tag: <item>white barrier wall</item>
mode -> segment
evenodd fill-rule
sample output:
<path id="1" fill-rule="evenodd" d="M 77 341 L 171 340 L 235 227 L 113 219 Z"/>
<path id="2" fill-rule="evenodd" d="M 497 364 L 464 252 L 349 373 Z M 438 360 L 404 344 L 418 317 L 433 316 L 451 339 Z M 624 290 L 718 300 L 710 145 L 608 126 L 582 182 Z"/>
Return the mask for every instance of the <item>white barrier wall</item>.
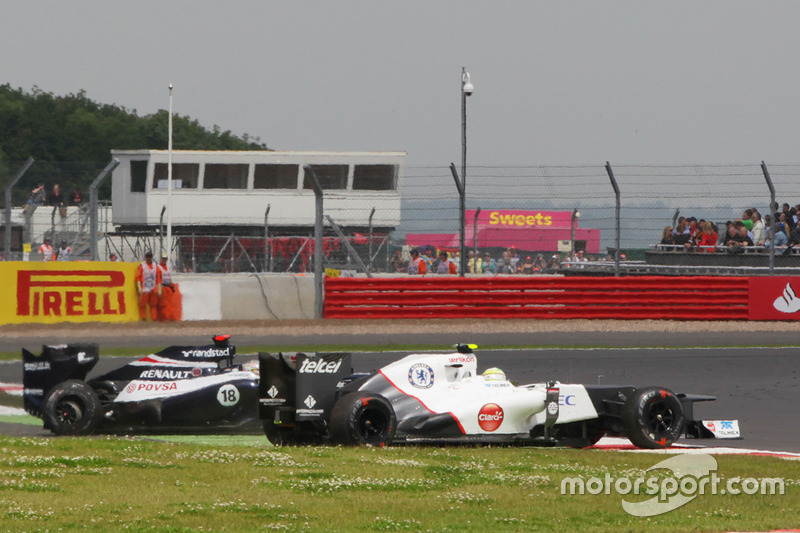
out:
<path id="1" fill-rule="evenodd" d="M 314 275 L 266 274 L 174 274 L 174 280 L 180 284 L 180 290 L 183 296 L 183 320 L 243 320 L 314 319 Z"/>

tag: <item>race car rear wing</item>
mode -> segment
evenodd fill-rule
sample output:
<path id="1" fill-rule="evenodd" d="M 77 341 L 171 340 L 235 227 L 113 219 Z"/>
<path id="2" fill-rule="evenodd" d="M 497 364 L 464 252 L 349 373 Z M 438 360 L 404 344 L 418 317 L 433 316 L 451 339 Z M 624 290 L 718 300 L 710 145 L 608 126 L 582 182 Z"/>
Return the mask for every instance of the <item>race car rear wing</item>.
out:
<path id="1" fill-rule="evenodd" d="M 293 424 L 297 422 L 327 420 L 337 398 L 336 393 L 339 382 L 352 375 L 351 354 L 338 352 L 326 353 L 283 353 L 273 354 L 261 352 L 259 356 L 260 379 L 259 384 L 259 417 L 264 420 L 270 420 L 277 424 Z"/>
<path id="2" fill-rule="evenodd" d="M 25 411 L 34 416 L 41 416 L 41 408 L 48 392 L 57 384 L 69 379 L 84 380 L 89 371 L 94 367 L 99 359 L 99 348 L 97 344 L 65 344 L 63 345 L 43 346 L 41 355 L 36 355 L 26 349 L 22 348 L 23 368 L 23 398 Z"/>

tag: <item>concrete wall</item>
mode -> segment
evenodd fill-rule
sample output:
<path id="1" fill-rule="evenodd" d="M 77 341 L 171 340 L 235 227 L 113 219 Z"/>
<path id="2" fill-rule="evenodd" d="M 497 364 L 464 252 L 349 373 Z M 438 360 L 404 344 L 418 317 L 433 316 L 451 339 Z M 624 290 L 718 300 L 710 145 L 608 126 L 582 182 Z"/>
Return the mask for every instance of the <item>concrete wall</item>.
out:
<path id="1" fill-rule="evenodd" d="M 175 281 L 180 284 L 180 289 L 183 296 L 183 320 L 225 320 L 314 319 L 314 275 L 266 274 L 174 274 Z"/>

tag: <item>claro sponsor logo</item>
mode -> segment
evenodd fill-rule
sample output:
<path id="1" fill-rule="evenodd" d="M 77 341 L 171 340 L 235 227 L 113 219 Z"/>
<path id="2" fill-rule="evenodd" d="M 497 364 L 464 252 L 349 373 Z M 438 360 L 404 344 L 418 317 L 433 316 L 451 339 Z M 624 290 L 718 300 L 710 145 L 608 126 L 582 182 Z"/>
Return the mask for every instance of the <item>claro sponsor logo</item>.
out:
<path id="1" fill-rule="evenodd" d="M 324 361 L 318 361 L 309 359 L 305 359 L 300 368 L 299 373 L 324 373 L 333 374 L 337 372 L 341 366 L 341 360 L 328 362 Z"/>
<path id="2" fill-rule="evenodd" d="M 122 315 L 126 314 L 126 306 L 124 289 L 125 277 L 124 272 L 114 271 L 101 271 L 79 270 L 69 271 L 21 270 L 17 273 L 17 316 L 59 316 L 70 317 L 89 316 Z"/>
<path id="3" fill-rule="evenodd" d="M 497 430 L 502 423 L 504 416 L 503 410 L 499 405 L 492 403 L 483 406 L 480 410 L 478 416 L 478 421 L 479 425 L 484 431 L 491 432 Z"/>

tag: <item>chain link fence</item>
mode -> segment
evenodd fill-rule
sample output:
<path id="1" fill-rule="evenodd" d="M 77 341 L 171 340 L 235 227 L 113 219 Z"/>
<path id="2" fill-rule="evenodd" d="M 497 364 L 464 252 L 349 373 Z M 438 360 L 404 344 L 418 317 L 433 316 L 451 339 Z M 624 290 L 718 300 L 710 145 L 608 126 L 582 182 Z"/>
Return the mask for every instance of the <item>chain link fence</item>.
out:
<path id="1" fill-rule="evenodd" d="M 738 224 L 748 210 L 756 210 L 769 228 L 786 228 L 787 244 L 776 238 L 773 260 L 778 271 L 800 264 L 790 241 L 800 198 L 800 165 L 611 165 L 605 166 L 469 166 L 465 180 L 465 258 L 460 257 L 460 200 L 451 167 L 404 167 L 396 185 L 401 197 L 399 212 L 381 199 L 381 191 L 341 209 L 338 202 L 348 191 L 325 189 L 325 213 L 335 222 L 347 219 L 338 232 L 325 220 L 323 251 L 326 268 L 361 270 L 363 263 L 370 272 L 404 272 L 413 247 L 422 251 L 432 269 L 438 268 L 437 253 L 444 250 L 469 273 L 527 273 L 602 270 L 616 272 L 622 267 L 664 273 L 711 268 L 767 268 L 770 264 L 769 232 L 762 242 L 733 247 L 726 242 L 727 222 Z M 37 247 L 47 237 L 55 244 L 63 238 L 75 244 L 74 259 L 87 258 L 87 192 L 78 187 L 98 175 L 106 163 L 60 163 L 36 161 L 11 189 L 11 241 L 8 253 L 2 240 L 4 258 L 38 260 Z M 312 270 L 314 227 L 287 226 L 280 218 L 266 216 L 249 224 L 212 227 L 201 225 L 175 233 L 171 245 L 180 270 L 193 271 L 304 272 Z M 164 227 L 121 227 L 112 225 L 110 208 L 101 205 L 99 234 L 101 259 L 114 251 L 122 260 L 139 261 L 146 250 L 165 250 Z M 714 244 L 700 244 L 696 235 L 689 244 L 661 244 L 664 234 L 676 236 L 682 219 L 710 222 L 717 235 Z M 60 183 L 67 209 L 63 212 L 46 201 L 33 210 L 28 201 L 40 182 L 50 194 L 54 184 Z M 0 183 L 6 189 L 23 162 L 0 163 Z M 110 197 L 110 179 L 100 187 L 100 199 Z M 771 207 L 770 178 L 779 208 Z M 286 190 L 287 195 L 314 194 L 305 190 Z M 265 210 L 277 201 L 274 195 L 264 201 Z M 31 243 L 30 255 L 24 256 L 24 243 Z M 619 188 L 619 199 L 612 184 L 612 174 Z M 779 218 L 786 204 L 785 221 Z"/>

